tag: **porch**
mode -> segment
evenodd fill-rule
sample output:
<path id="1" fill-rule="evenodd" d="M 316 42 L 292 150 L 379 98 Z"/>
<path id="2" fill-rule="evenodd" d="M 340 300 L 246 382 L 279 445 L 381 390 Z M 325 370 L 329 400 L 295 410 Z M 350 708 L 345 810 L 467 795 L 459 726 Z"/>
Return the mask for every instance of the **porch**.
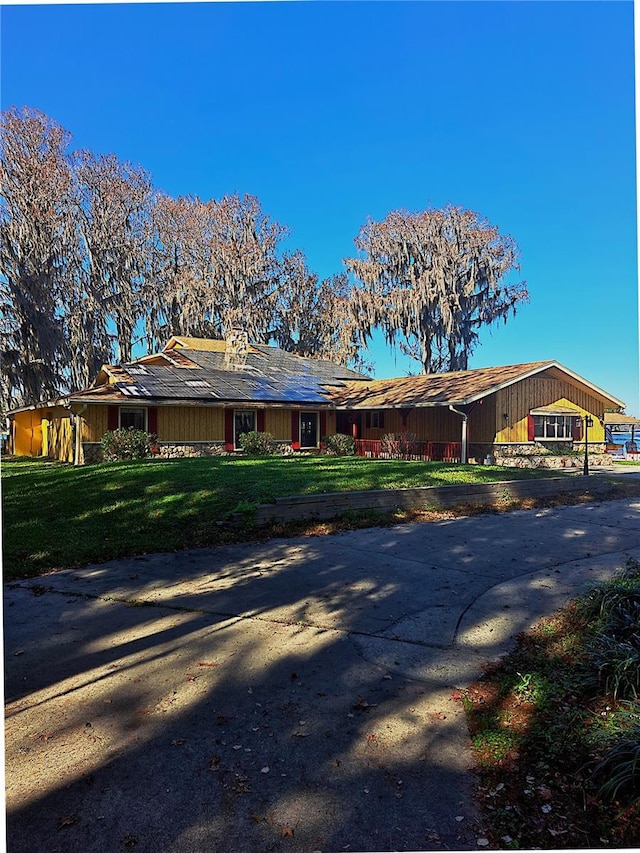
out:
<path id="1" fill-rule="evenodd" d="M 454 442 L 420 441 L 397 442 L 395 446 L 390 446 L 388 442 L 372 439 L 356 439 L 355 446 L 355 455 L 362 457 L 374 459 L 400 459 L 429 462 L 430 461 L 459 463 L 462 458 L 462 442 Z"/>

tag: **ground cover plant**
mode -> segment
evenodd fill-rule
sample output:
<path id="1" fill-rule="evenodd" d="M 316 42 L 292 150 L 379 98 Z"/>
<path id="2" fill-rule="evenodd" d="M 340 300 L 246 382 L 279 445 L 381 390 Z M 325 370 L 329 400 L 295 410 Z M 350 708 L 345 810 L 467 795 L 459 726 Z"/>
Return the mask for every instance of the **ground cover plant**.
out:
<path id="1" fill-rule="evenodd" d="M 256 533 L 250 530 L 231 531 L 220 525 L 235 511 L 245 511 L 249 518 L 251 508 L 287 495 L 496 481 L 522 477 L 541 476 L 541 472 L 435 463 L 370 460 L 322 455 L 310 457 L 223 457 L 171 460 L 131 460 L 78 467 L 41 459 L 15 458 L 2 460 L 3 503 L 3 550 L 5 579 L 34 575 L 48 570 L 148 552 L 218 544 L 250 537 Z M 362 523 L 380 523 L 380 516 L 364 516 Z"/>
<path id="2" fill-rule="evenodd" d="M 498 848 L 555 849 L 595 847 L 635 847 L 640 843 L 640 715 L 638 661 L 640 647 L 640 563 L 631 560 L 619 575 L 589 592 L 554 617 L 540 621 L 534 629 L 520 636 L 515 650 L 498 664 L 488 667 L 484 678 L 456 696 L 465 706 L 479 778 L 479 798 L 490 846 Z"/>

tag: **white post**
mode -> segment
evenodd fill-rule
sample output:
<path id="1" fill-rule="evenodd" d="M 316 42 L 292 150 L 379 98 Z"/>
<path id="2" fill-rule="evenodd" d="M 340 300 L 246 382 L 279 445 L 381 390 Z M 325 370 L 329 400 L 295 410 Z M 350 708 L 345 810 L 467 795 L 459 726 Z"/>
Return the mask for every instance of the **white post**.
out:
<path id="1" fill-rule="evenodd" d="M 449 409 L 453 412 L 460 415 L 462 418 L 461 441 L 461 463 L 466 464 L 468 459 L 467 452 L 467 426 L 468 416 L 465 412 L 458 410 L 452 405 L 450 403 Z"/>

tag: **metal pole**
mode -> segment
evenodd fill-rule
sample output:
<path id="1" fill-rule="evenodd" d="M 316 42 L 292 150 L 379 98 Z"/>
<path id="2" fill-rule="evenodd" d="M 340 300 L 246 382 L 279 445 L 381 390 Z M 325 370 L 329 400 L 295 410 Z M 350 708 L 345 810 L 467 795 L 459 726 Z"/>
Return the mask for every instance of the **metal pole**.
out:
<path id="1" fill-rule="evenodd" d="M 583 472 L 584 476 L 589 476 L 588 451 L 588 430 L 589 420 L 588 415 L 585 415 L 584 421 L 585 427 L 585 446 L 584 467 Z"/>

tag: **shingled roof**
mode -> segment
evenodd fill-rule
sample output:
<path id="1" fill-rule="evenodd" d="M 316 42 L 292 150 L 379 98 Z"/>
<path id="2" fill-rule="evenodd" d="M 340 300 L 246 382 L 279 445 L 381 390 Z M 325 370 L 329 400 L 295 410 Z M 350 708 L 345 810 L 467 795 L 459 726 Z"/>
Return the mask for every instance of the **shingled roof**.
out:
<path id="1" fill-rule="evenodd" d="M 329 394 L 332 404 L 338 408 L 351 409 L 377 409 L 427 407 L 453 405 L 467 405 L 525 378 L 545 372 L 553 378 L 571 378 L 599 396 L 620 406 L 625 405 L 609 394 L 553 360 L 495 367 L 481 368 L 464 371 L 414 376 L 382 380 L 373 380 L 367 383 L 346 382 L 341 388 L 332 389 Z"/>
<path id="2" fill-rule="evenodd" d="M 602 399 L 608 406 L 625 407 L 623 403 L 556 361 L 551 360 L 446 373 L 377 380 L 326 360 L 306 358 L 263 344 L 248 344 L 240 359 L 231 364 L 227 358 L 224 341 L 183 337 L 173 337 L 161 352 L 125 364 L 104 367 L 93 388 L 73 393 L 68 399 L 75 402 L 112 402 L 140 404 L 162 401 L 168 404 L 212 405 L 230 403 L 250 403 L 291 406 L 326 405 L 340 409 L 381 409 L 468 405 L 500 389 L 531 376 L 543 374 L 548 377 L 571 380 Z"/>
<path id="3" fill-rule="evenodd" d="M 347 380 L 360 382 L 369 380 L 364 375 L 326 360 L 301 357 L 267 345 L 250 344 L 241 365 L 230 367 L 225 358 L 225 342 L 206 339 L 186 338 L 172 338 L 163 352 L 129 363 L 104 367 L 94 388 L 70 394 L 70 399 L 76 402 L 114 401 L 132 403 L 156 400 L 185 401 L 202 404 L 220 402 L 291 404 L 328 404 L 327 391 L 330 386 L 340 386 Z"/>

